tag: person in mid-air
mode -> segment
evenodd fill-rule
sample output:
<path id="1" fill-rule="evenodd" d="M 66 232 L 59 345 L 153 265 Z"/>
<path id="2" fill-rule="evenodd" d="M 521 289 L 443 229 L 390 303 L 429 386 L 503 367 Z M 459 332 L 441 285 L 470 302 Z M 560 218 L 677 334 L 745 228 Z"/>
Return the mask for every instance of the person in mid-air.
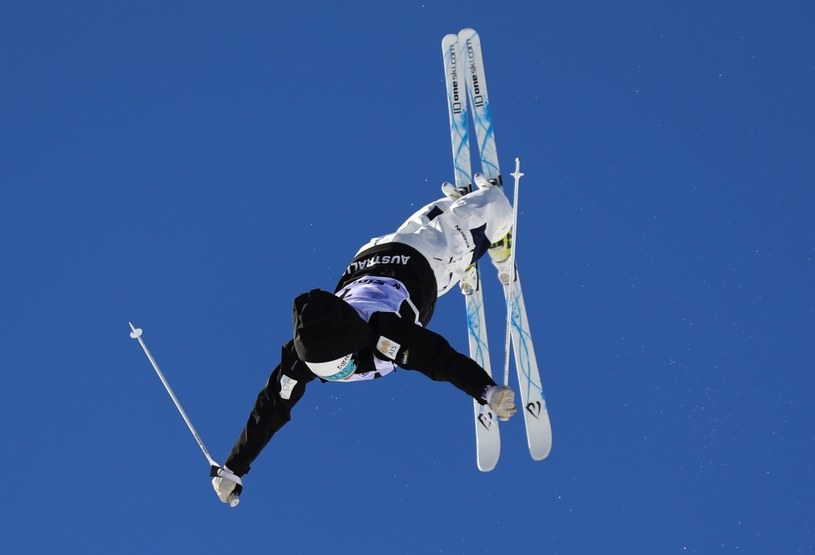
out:
<path id="1" fill-rule="evenodd" d="M 514 393 L 508 386 L 500 386 L 473 360 L 452 348 L 442 336 L 427 329 L 438 297 L 459 284 L 469 267 L 488 251 L 502 275 L 507 275 L 511 242 L 512 208 L 500 185 L 477 174 L 475 181 L 478 189 L 468 194 L 446 183 L 442 187 L 445 197 L 424 207 L 414 214 L 394 233 L 373 239 L 359 250 L 340 279 L 333 293 L 317 289 L 299 295 L 293 302 L 293 339 L 283 345 L 280 362 L 259 394 L 247 422 L 224 464 L 212 481 L 214 489 L 223 502 L 228 502 L 242 492 L 242 478 L 276 432 L 291 419 L 291 409 L 305 394 L 306 384 L 317 378 L 324 382 L 350 383 L 379 378 L 393 373 L 397 367 L 421 372 L 433 380 L 448 382 L 483 404 L 488 404 L 500 420 L 508 420 L 515 412 Z"/>

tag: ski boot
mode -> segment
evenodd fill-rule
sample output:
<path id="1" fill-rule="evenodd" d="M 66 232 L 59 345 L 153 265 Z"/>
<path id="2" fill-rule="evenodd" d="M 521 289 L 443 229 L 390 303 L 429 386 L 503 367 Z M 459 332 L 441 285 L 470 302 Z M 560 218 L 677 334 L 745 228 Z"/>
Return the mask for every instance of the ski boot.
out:
<path id="1" fill-rule="evenodd" d="M 459 284 L 462 292 L 465 295 L 472 295 L 478 287 L 478 283 L 479 277 L 476 264 L 474 263 L 467 267 Z"/>
<path id="2" fill-rule="evenodd" d="M 487 251 L 494 265 L 498 271 L 499 280 L 506 286 L 510 283 L 512 271 L 510 259 L 512 246 L 512 232 L 510 231 L 505 237 L 491 245 Z"/>
<path id="3" fill-rule="evenodd" d="M 495 186 L 502 187 L 501 177 L 490 178 L 486 178 L 482 173 L 476 173 L 473 177 L 474 182 L 479 189 Z"/>
<path id="4" fill-rule="evenodd" d="M 469 187 L 458 187 L 448 182 L 443 182 L 441 186 L 442 193 L 448 198 L 454 201 L 459 199 L 463 196 L 470 192 Z M 481 173 L 477 173 L 473 177 L 475 183 L 478 189 L 495 186 L 501 186 L 501 181 L 500 177 L 487 179 Z"/>
<path id="5" fill-rule="evenodd" d="M 469 192 L 466 187 L 458 187 L 448 182 L 443 182 L 441 186 L 442 193 L 451 200 L 456 201 Z"/>

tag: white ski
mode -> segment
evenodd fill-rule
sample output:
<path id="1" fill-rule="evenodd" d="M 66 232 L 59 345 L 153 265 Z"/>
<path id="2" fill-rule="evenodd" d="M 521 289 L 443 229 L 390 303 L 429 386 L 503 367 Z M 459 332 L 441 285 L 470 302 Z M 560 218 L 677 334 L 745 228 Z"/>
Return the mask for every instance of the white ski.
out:
<path id="1" fill-rule="evenodd" d="M 510 323 L 513 349 L 529 449 L 533 460 L 543 460 L 550 453 L 552 442 L 552 431 L 533 345 L 519 276 L 516 264 L 514 278 L 510 284 L 503 284 L 505 297 L 509 304 L 508 313 L 512 315 Z M 501 179 L 489 99 L 479 36 L 475 30 L 467 28 L 460 31 L 458 35 L 459 50 L 463 56 L 458 65 L 465 67 L 467 87 L 483 174 L 488 179 Z"/>
<path id="2" fill-rule="evenodd" d="M 442 41 L 449 118 L 456 187 L 471 190 L 472 184 L 466 86 L 464 81 L 466 66 L 462 62 L 466 55 L 458 41 L 458 35 L 448 34 Z M 473 265 L 468 271 L 463 281 L 462 291 L 466 291 L 465 297 L 470 357 L 491 375 L 491 368 L 489 354 L 487 332 L 480 275 L 477 265 Z M 491 471 L 497 464 L 500 454 L 500 436 L 497 418 L 488 405 L 482 405 L 473 400 L 477 455 L 477 467 L 483 472 Z"/>

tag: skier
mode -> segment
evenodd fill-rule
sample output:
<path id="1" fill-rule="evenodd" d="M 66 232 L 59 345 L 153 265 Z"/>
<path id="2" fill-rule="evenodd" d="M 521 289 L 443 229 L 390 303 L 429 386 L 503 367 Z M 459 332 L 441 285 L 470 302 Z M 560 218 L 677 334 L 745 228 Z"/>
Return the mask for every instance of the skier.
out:
<path id="1" fill-rule="evenodd" d="M 398 367 L 421 372 L 433 380 L 448 382 L 492 409 L 501 420 L 508 420 L 516 411 L 513 392 L 508 386 L 498 386 L 476 362 L 453 349 L 443 337 L 427 329 L 438 297 L 455 287 L 472 264 L 488 251 L 500 273 L 509 273 L 501 266 L 509 263 L 512 208 L 500 185 L 477 174 L 474 179 L 479 190 L 467 194 L 448 183 L 441 185 L 445 197 L 424 207 L 413 215 L 394 233 L 373 239 L 359 250 L 337 284 L 334 294 L 317 289 L 299 295 L 293 302 L 293 339 L 283 345 L 280 362 L 259 394 L 246 424 L 224 464 L 211 482 L 221 501 L 227 503 L 242 491 L 242 477 L 276 432 L 291 419 L 291 408 L 304 396 L 306 384 L 318 377 L 321 381 L 348 382 L 376 379 L 391 373 Z"/>

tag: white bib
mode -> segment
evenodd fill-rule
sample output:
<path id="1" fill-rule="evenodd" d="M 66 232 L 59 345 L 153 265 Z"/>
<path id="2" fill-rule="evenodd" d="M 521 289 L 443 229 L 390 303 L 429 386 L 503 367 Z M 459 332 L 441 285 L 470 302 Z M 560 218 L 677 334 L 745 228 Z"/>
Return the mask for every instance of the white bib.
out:
<path id="1" fill-rule="evenodd" d="M 365 276 L 347 285 L 335 294 L 354 308 L 367 323 L 374 312 L 390 312 L 400 314 L 400 308 L 404 302 L 408 302 L 416 314 L 418 313 L 410 298 L 406 287 L 398 280 L 392 278 L 371 276 Z M 362 374 L 356 373 L 337 383 L 370 380 L 380 376 L 384 376 L 394 371 L 397 366 L 392 362 L 374 357 L 376 371 L 367 372 Z M 400 346 L 393 341 L 383 336 L 378 339 L 376 348 L 380 350 L 384 355 L 394 357 Z"/>

